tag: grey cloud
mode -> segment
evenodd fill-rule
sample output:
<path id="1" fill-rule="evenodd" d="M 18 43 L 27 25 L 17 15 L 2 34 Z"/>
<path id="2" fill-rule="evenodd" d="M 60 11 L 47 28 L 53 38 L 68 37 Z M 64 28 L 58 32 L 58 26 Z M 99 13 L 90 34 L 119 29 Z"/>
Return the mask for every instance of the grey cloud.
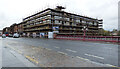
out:
<path id="1" fill-rule="evenodd" d="M 117 7 L 118 7 L 117 4 L 118 0 L 43 0 L 45 1 L 41 0 L 35 0 L 37 1 L 31 0 L 1 0 L 0 5 L 0 9 L 1 7 L 0 11 L 3 11 L 1 12 L 0 13 L 0 29 L 1 29 L 6 26 L 9 26 L 14 23 L 18 23 L 22 21 L 22 18 L 24 18 L 35 13 L 36 12 L 46 8 L 47 7 L 55 8 L 56 5 L 62 5 L 66 7 L 66 8 L 65 12 L 66 11 L 73 13 L 80 14 L 80 15 L 84 15 L 95 18 L 98 17 L 96 18 L 103 19 L 104 21 L 104 29 L 108 30 L 112 30 L 112 29 L 116 28 L 118 22 L 117 21 L 117 14 L 118 16 Z"/>

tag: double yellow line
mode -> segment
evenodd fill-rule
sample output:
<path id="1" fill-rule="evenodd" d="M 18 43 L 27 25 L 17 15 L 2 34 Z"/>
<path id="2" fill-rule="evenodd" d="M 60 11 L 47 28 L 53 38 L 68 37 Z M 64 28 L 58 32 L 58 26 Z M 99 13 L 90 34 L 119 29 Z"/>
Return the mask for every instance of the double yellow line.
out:
<path id="1" fill-rule="evenodd" d="M 38 61 L 30 57 L 31 56 L 24 55 L 27 59 L 31 61 L 36 63 L 36 64 L 40 63 Z"/>
<path id="2" fill-rule="evenodd" d="M 31 57 L 24 54 L 19 50 L 10 46 L 7 44 L 6 46 L 11 49 L 19 53 L 19 54 L 23 54 L 25 58 L 26 58 L 31 61 L 36 63 L 36 64 L 40 63 L 36 60 L 35 61 L 35 57 L 34 59 Z M 41 63 L 40 66 L 43 66 Z"/>

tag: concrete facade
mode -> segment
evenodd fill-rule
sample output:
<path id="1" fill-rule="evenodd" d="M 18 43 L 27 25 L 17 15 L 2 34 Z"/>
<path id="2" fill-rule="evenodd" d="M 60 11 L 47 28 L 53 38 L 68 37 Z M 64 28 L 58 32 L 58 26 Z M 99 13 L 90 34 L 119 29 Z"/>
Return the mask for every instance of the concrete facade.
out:
<path id="1" fill-rule="evenodd" d="M 84 30 L 81 30 L 85 27 L 87 28 L 86 33 L 86 35 L 92 35 L 96 36 L 101 35 L 99 32 L 102 27 L 103 21 L 102 19 L 98 20 L 100 19 L 97 19 L 89 17 L 79 15 L 71 13 L 66 12 L 61 9 L 65 9 L 65 8 L 61 6 L 57 6 L 57 8 L 53 9 L 49 8 L 44 10 L 40 12 L 27 17 L 23 19 L 24 27 L 24 31 L 26 34 L 30 34 L 32 37 L 33 33 L 37 35 L 41 35 L 39 34 L 44 33 L 44 36 L 48 36 L 48 32 L 59 32 L 56 34 L 65 35 L 67 34 L 72 35 L 84 35 Z"/>
<path id="2" fill-rule="evenodd" d="M 103 21 L 102 19 L 98 19 L 85 16 L 80 15 L 67 12 L 66 12 L 62 9 L 66 9 L 65 8 L 61 6 L 58 6 L 54 9 L 48 8 L 44 10 L 32 15 L 25 18 L 24 18 L 22 22 L 17 24 L 16 23 L 12 25 L 8 28 L 4 28 L 3 31 L 3 33 L 7 33 L 6 32 L 9 34 L 19 33 L 21 35 L 29 36 L 34 37 L 32 36 L 39 37 L 48 37 L 48 33 L 51 32 L 53 32 L 57 34 L 58 35 L 82 35 L 97 36 L 101 35 L 100 31 L 102 28 Z"/>

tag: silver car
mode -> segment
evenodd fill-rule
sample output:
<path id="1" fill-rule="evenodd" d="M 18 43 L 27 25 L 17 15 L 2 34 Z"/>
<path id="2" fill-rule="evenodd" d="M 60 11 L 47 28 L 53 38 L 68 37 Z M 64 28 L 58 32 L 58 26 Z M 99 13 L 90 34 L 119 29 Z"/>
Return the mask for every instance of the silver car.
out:
<path id="1" fill-rule="evenodd" d="M 3 33 L 2 38 L 6 38 L 6 35 L 4 34 Z"/>

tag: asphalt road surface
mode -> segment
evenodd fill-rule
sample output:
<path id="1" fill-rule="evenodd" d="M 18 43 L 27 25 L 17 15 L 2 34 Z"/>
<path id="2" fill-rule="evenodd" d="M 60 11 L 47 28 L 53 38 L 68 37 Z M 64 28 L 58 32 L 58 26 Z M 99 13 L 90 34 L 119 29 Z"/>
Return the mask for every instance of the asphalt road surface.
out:
<path id="1" fill-rule="evenodd" d="M 6 39 L 1 39 L 0 37 L 0 51 L 2 51 L 0 57 L 1 61 L 0 59 L 0 63 L 1 67 L 37 67 L 35 65 L 26 59 L 26 58 L 19 54 L 9 48 L 7 48 L 5 42 L 4 43 L 2 42 Z"/>
<path id="2" fill-rule="evenodd" d="M 2 68 L 2 38 L 0 38 L 0 68 Z"/>
<path id="3" fill-rule="evenodd" d="M 8 40 L 7 41 L 11 40 L 9 41 L 19 42 L 27 44 L 31 46 L 41 46 L 45 48 L 48 48 L 52 50 L 57 52 L 61 52 L 71 56 L 76 56 L 88 59 L 95 62 L 104 64 L 108 64 L 118 66 L 118 45 L 116 44 L 106 43 L 90 42 L 80 41 L 64 40 L 48 39 L 32 38 L 5 38 L 4 41 Z"/>

